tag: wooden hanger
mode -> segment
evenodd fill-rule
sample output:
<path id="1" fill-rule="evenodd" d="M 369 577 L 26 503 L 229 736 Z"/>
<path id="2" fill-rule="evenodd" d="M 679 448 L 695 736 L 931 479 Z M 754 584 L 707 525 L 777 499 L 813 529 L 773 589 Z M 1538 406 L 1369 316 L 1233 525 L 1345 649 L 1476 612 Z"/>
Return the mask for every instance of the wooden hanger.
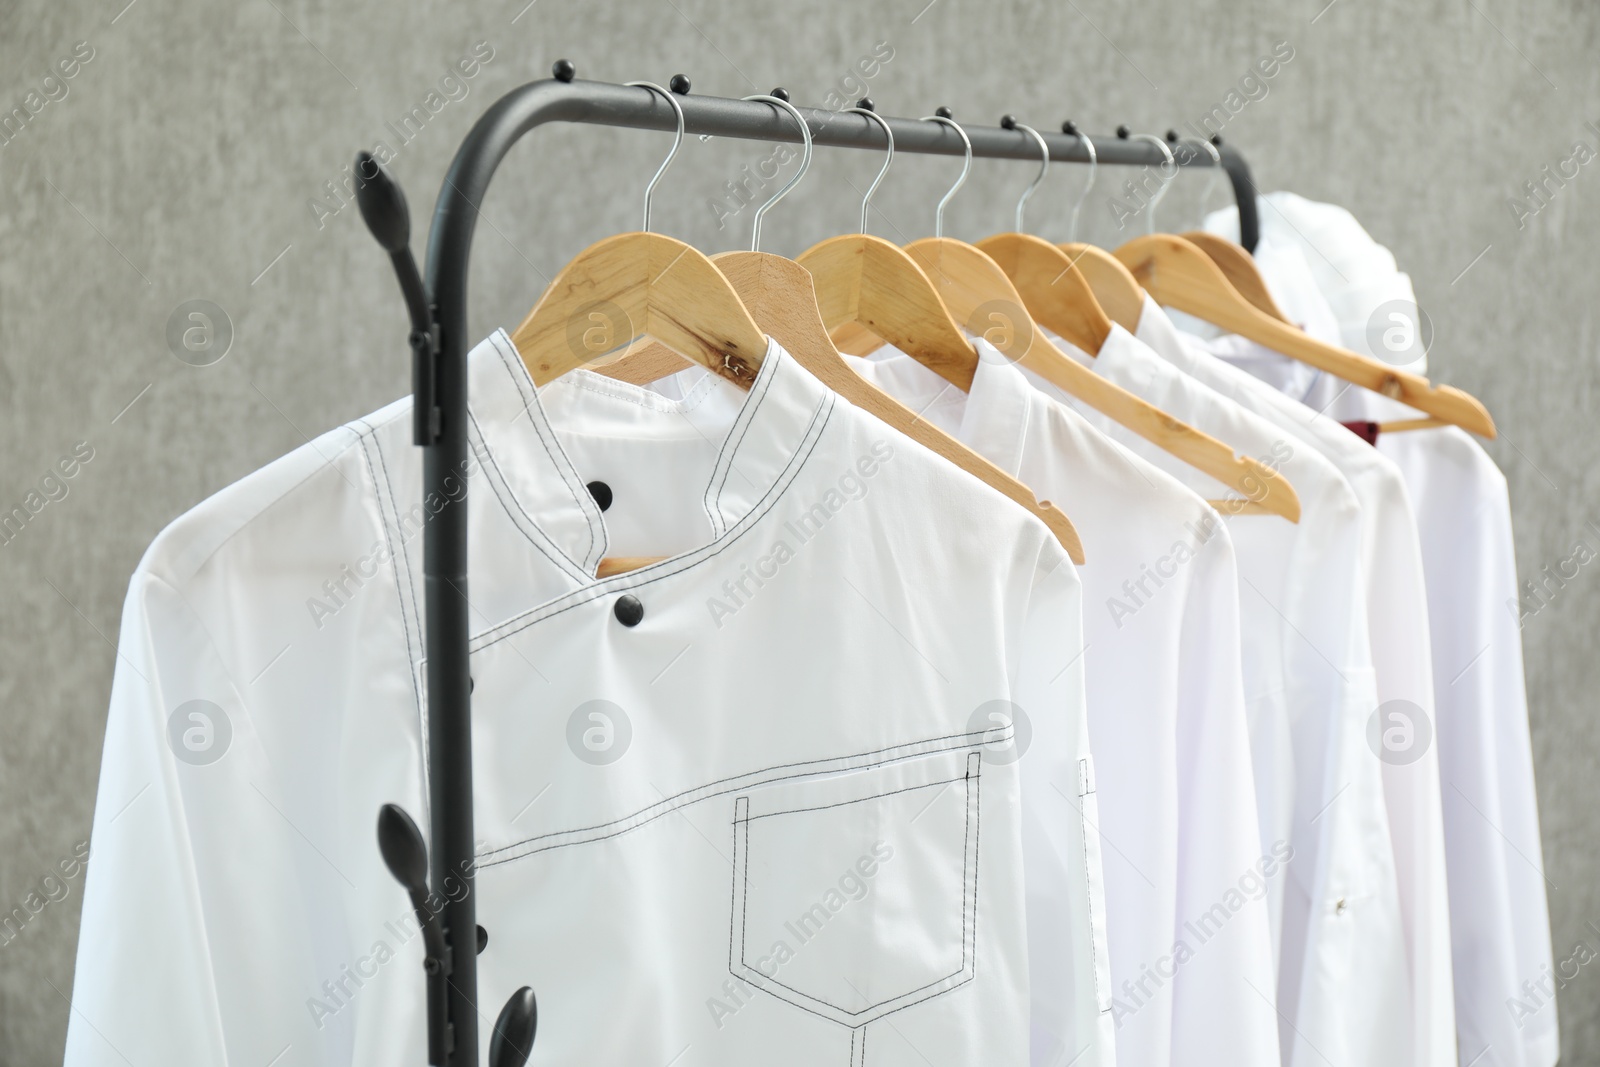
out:
<path id="1" fill-rule="evenodd" d="M 1203 251 L 1218 267 L 1243 298 L 1263 312 L 1289 325 L 1296 325 L 1278 308 L 1250 254 L 1241 247 L 1217 235 L 1202 231 L 1191 231 L 1182 235 Z M 1397 433 L 1452 425 L 1438 418 L 1424 417 L 1380 422 L 1377 429 L 1380 434 Z"/>
<path id="2" fill-rule="evenodd" d="M 863 198 L 858 232 L 822 241 L 796 258 L 812 274 L 820 314 L 838 351 L 863 356 L 886 343 L 911 353 L 947 380 L 966 387 L 976 370 L 977 352 L 945 308 L 927 275 L 897 245 L 866 233 L 871 199 L 892 165 L 894 147 L 892 131 L 867 100 L 845 112 L 859 114 L 878 124 L 886 139 L 886 159 Z"/>
<path id="3" fill-rule="evenodd" d="M 1131 333 L 1136 333 L 1143 310 L 1144 292 L 1127 268 L 1108 252 L 1093 245 L 1077 242 L 1065 242 L 1055 245 L 1076 267 L 1105 313 L 1115 322 Z M 979 247 L 985 247 L 985 242 L 980 242 Z"/>
<path id="4" fill-rule="evenodd" d="M 1041 519 L 1052 531 L 1076 564 L 1084 562 L 1081 541 L 1067 517 L 1049 502 L 1038 502 L 1029 488 L 853 372 L 831 342 L 813 296 L 812 277 L 804 267 L 780 256 L 756 252 L 725 252 L 713 258 L 757 320 L 796 361 L 832 391 L 985 482 Z M 647 384 L 665 375 L 683 368 L 682 358 L 654 345 L 595 369 L 618 380 Z M 636 567 L 659 561 L 656 557 L 630 561 Z"/>
<path id="5" fill-rule="evenodd" d="M 955 315 L 973 317 L 988 309 L 991 316 L 1004 314 L 991 309 L 1012 307 L 1027 321 L 998 323 L 1004 328 L 988 338 L 1002 354 L 1157 446 L 1242 494 L 1241 498 L 1208 501 L 1213 507 L 1228 514 L 1271 513 L 1297 523 L 1300 515 L 1299 498 L 1287 479 L 1251 457 L 1237 456 L 1229 446 L 1175 418 L 1105 378 L 1058 349 L 1034 327 L 1029 306 L 997 264 L 977 248 L 946 238 L 925 238 L 907 246 L 908 253 L 922 264 Z M 1097 352 L 1112 329 L 1108 318 L 1092 348 L 1072 342 L 1085 352 Z M 1064 258 L 1064 254 L 1042 241 L 1039 242 Z"/>
<path id="6" fill-rule="evenodd" d="M 564 267 L 511 337 L 535 384 L 541 386 L 642 336 L 653 337 L 675 351 L 748 390 L 766 351 L 766 338 L 728 282 L 707 257 L 683 242 L 658 234 L 641 232 L 616 235 L 593 244 Z"/>
<path id="7" fill-rule="evenodd" d="M 748 391 L 763 360 L 768 341 L 728 282 L 702 253 L 675 239 L 650 232 L 651 193 L 680 150 L 685 131 L 684 113 L 674 94 L 651 82 L 627 83 L 661 94 L 677 114 L 677 130 L 673 146 L 645 188 L 642 231 L 609 237 L 586 248 L 561 271 L 511 337 L 537 386 L 644 337 L 652 337 Z"/>
<path id="8" fill-rule="evenodd" d="M 1233 242 L 1205 231 L 1190 231 L 1181 235 L 1204 253 L 1217 267 L 1240 296 L 1263 313 L 1287 325 L 1294 325 L 1277 305 L 1250 253 Z"/>
<path id="9" fill-rule="evenodd" d="M 819 314 L 829 333 L 861 339 L 850 347 L 858 350 L 874 338 L 911 355 L 963 391 L 969 390 L 978 362 L 976 350 L 947 310 L 931 280 L 906 252 L 882 238 L 862 233 L 838 236 L 816 244 L 796 258 L 796 262 L 810 272 L 814 281 Z"/>
<path id="10" fill-rule="evenodd" d="M 1049 502 L 1039 502 L 1030 489 L 989 461 L 928 422 L 852 371 L 831 342 L 821 314 L 812 275 L 804 266 L 776 255 L 754 251 L 718 253 L 714 262 L 764 329 L 804 368 L 834 392 L 991 486 L 1043 521 L 1077 565 L 1085 561 L 1080 538 L 1067 517 Z M 663 376 L 655 373 L 663 354 L 648 349 L 627 355 L 599 369 L 609 376 L 642 384 Z M 808 167 L 811 154 L 810 130 L 796 109 L 775 97 L 753 97 L 788 109 L 804 131 L 806 140 L 802 163 L 795 177 L 757 211 L 753 244 L 759 241 L 760 217 L 798 182 Z M 650 557 L 617 562 L 641 566 L 658 561 Z M 976 365 L 976 350 L 956 331 L 963 344 Z M 655 375 L 640 382 L 641 372 Z"/>
<path id="11" fill-rule="evenodd" d="M 1260 510 L 1299 522 L 1299 498 L 1287 480 L 1252 458 L 1237 456 L 1229 447 L 1166 413 L 1081 364 L 1056 347 L 1034 325 L 1037 315 L 994 259 L 970 244 L 941 236 L 943 208 L 963 184 L 971 164 L 971 147 L 964 130 L 945 113 L 931 119 L 954 127 L 967 146 L 967 167 L 937 206 L 935 236 L 914 242 L 905 249 L 933 280 L 946 307 L 1009 358 L 1127 428 L 1240 493 L 1243 499 L 1213 501 L 1213 506 L 1233 514 Z M 1034 297 L 1049 306 L 1039 310 L 1065 329 L 1058 334 L 1086 353 L 1098 353 L 1114 327 L 1065 255 L 1044 241 L 1019 234 L 1001 245 L 1019 258 L 1045 259 L 1046 267 L 1023 271 L 1039 283 L 1058 278 L 1057 285 L 1035 284 Z M 1042 136 L 1012 121 L 1040 144 L 1044 167 L 1017 205 L 1017 222 L 1020 229 L 1026 198 L 1040 182 L 1048 165 L 1048 151 Z M 1069 292 L 1079 305 L 1069 309 L 1060 308 Z M 984 320 L 1001 327 L 999 334 L 983 330 Z M 1061 279 L 1072 279 L 1067 288 L 1060 288 Z"/>
<path id="12" fill-rule="evenodd" d="M 1097 352 L 1111 332 L 1112 320 L 1097 299 L 1097 295 L 1069 256 L 1042 239 L 1026 233 L 1012 232 L 992 236 L 979 242 L 977 248 L 1002 269 L 1021 297 L 1028 312 L 1035 321 L 1089 353 Z"/>
<path id="13" fill-rule="evenodd" d="M 1156 234 L 1132 239 L 1115 253 L 1157 302 L 1189 314 L 1337 377 L 1402 402 L 1434 418 L 1489 438 L 1496 436 L 1493 420 L 1481 402 L 1455 387 L 1431 385 L 1426 378 L 1388 366 L 1372 358 L 1320 341 L 1291 326 L 1275 319 L 1241 297 L 1215 263 L 1192 243 L 1177 235 Z"/>
<path id="14" fill-rule="evenodd" d="M 1121 264 L 1098 247 L 1075 240 L 1082 207 L 1096 183 L 1098 165 L 1097 150 L 1092 140 L 1078 129 L 1075 123 L 1068 121 L 1062 124 L 1062 133 L 1079 138 L 1089 158 L 1088 179 L 1073 206 L 1069 226 L 1069 240 L 1056 246 L 1067 255 L 1088 286 L 1096 301 L 1110 319 L 1131 333 L 1136 332 L 1143 310 L 1144 292 Z M 999 262 L 1003 259 L 991 250 L 987 241 L 978 245 Z M 1002 262 L 1003 268 L 1017 280 L 1010 267 Z M 1025 233 L 1019 217 L 1016 231 Z M 1048 155 L 1047 146 L 1041 146 L 1041 153 Z"/>

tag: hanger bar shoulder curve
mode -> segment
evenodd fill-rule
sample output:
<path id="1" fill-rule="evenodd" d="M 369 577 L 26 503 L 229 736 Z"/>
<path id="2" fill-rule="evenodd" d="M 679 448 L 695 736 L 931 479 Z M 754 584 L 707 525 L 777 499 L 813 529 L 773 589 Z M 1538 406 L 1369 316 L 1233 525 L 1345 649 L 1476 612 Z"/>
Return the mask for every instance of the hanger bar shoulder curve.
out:
<path id="1" fill-rule="evenodd" d="M 1266 314 L 1238 295 L 1219 268 L 1195 245 L 1176 235 L 1158 234 L 1133 238 L 1115 253 L 1158 303 L 1183 311 L 1316 368 L 1490 439 L 1495 436 L 1494 422 L 1483 404 L 1468 394 L 1451 386 L 1433 386 L 1426 378 L 1384 364 L 1369 357 L 1328 344 Z"/>

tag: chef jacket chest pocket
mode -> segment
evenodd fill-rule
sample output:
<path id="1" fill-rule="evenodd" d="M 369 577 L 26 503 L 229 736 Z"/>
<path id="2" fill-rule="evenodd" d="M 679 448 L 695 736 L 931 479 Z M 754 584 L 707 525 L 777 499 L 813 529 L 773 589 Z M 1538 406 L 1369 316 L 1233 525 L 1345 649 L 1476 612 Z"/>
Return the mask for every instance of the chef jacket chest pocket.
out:
<path id="1" fill-rule="evenodd" d="M 958 748 L 821 779 L 790 780 L 741 791 L 732 799 L 733 875 L 729 968 L 736 977 L 788 1004 L 852 1029 L 959 987 L 973 979 L 976 931 L 981 754 Z"/>

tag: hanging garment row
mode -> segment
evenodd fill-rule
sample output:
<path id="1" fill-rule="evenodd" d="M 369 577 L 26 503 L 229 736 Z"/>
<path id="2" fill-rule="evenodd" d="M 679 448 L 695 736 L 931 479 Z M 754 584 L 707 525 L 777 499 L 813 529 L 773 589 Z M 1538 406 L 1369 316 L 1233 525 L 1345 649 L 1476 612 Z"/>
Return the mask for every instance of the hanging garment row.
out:
<path id="1" fill-rule="evenodd" d="M 709 256 L 650 228 L 650 198 L 685 139 L 687 81 L 632 84 L 675 114 L 674 148 L 646 186 L 643 230 L 602 239 L 566 264 L 518 327 L 459 350 L 466 242 L 434 233 L 427 284 L 411 265 L 403 198 L 368 156 L 362 211 L 395 261 L 414 317 L 417 394 L 328 433 L 205 501 L 159 535 L 130 583 L 103 765 L 68 1044 L 70 1066 L 123 1062 L 477 1063 L 477 1020 L 507 1002 L 489 1044 L 496 1067 L 528 1058 L 538 992 L 536 1063 L 1282 1065 L 1554 1064 L 1554 1003 L 1509 1008 L 1551 958 L 1528 738 L 1505 480 L 1469 433 L 1495 433 L 1482 403 L 1426 379 L 1426 353 L 1373 342 L 1374 311 L 1413 297 L 1410 281 L 1347 211 L 1276 192 L 1181 235 L 1150 233 L 1109 251 L 1066 241 L 1029 234 L 1024 211 L 1052 163 L 1048 138 L 1007 117 L 1040 163 L 1007 231 L 970 244 L 945 235 L 944 216 L 975 155 L 969 131 L 944 109 L 925 120 L 964 144 L 961 176 L 932 210 L 934 236 L 900 246 L 867 234 L 870 203 L 906 123 L 850 108 L 886 155 L 854 234 L 827 238 L 792 260 L 759 250 L 763 216 L 806 175 L 821 124 L 776 92 L 745 103 L 786 120 L 804 149 L 794 178 L 754 213 L 751 250 Z M 476 203 L 504 149 L 533 123 L 513 95 L 490 110 L 463 148 L 441 201 Z M 547 93 L 590 92 L 561 64 Z M 1092 183 L 1100 152 L 1078 133 Z"/>

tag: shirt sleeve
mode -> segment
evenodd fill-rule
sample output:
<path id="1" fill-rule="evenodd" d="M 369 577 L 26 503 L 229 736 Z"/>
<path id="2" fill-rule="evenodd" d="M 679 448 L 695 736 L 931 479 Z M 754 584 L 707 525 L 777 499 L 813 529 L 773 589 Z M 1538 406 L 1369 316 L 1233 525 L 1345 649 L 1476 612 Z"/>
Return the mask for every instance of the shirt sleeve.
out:
<path id="1" fill-rule="evenodd" d="M 252 728 L 249 705 L 202 622 L 172 585 L 143 570 L 135 574 L 125 602 L 96 803 L 64 1063 L 69 1067 L 125 1067 L 127 1063 L 223 1064 L 245 1057 L 265 1063 L 290 1043 L 299 1046 L 296 1062 L 322 1063 L 328 1034 L 318 1034 L 303 1001 L 317 986 L 311 915 L 304 892 L 286 891 L 298 878 L 288 826 Z"/>
<path id="2" fill-rule="evenodd" d="M 1093 1067 L 1114 1067 L 1115 1048 L 1093 760 L 1090 753 L 1082 665 L 1081 583 L 1070 561 L 1063 556 L 1046 567 L 1034 587 L 1023 632 L 1014 701 L 1027 721 L 1029 736 L 1020 735 L 1023 826 L 1032 1010 L 1032 1062 L 1036 1067 L 1064 1063 Z"/>

